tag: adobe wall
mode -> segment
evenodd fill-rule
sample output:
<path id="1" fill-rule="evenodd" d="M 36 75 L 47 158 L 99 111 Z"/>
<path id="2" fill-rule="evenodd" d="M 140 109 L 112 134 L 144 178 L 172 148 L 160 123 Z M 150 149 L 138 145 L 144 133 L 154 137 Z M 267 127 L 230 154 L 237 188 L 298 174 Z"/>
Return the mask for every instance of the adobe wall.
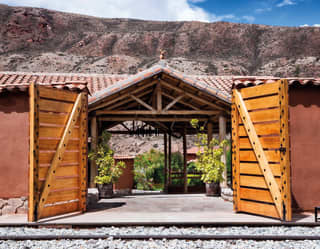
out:
<path id="1" fill-rule="evenodd" d="M 289 94 L 289 122 L 291 150 L 291 175 L 292 197 L 293 204 L 304 210 L 311 210 L 316 206 L 320 205 L 320 151 L 320 87 L 290 87 Z"/>
<path id="2" fill-rule="evenodd" d="M 29 133 L 29 108 L 28 93 L 0 93 L 0 172 L 0 199 L 4 199 L 20 197 L 28 197 L 28 173 Z"/>
<path id="3" fill-rule="evenodd" d="M 131 159 L 115 159 L 115 163 L 122 161 L 126 164 L 126 168 L 124 170 L 123 168 L 123 173 L 120 177 L 118 181 L 114 185 L 114 192 L 117 194 L 130 194 L 133 187 L 134 179 L 134 171 L 133 173 L 134 165 L 134 160 L 133 158 Z"/>

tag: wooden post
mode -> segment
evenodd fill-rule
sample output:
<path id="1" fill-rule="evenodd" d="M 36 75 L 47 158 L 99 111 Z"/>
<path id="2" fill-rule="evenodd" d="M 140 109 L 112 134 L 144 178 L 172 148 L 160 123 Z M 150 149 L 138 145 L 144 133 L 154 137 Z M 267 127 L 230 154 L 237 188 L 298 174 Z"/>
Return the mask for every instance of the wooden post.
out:
<path id="1" fill-rule="evenodd" d="M 97 146 L 98 138 L 97 119 L 96 115 L 91 118 L 91 151 L 96 150 Z M 90 165 L 90 187 L 92 188 L 96 187 L 96 184 L 94 182 L 95 177 L 97 174 L 97 168 L 96 164 L 94 160 L 91 160 Z"/>
<path id="2" fill-rule="evenodd" d="M 169 133 L 169 137 L 168 150 L 169 150 L 168 153 L 168 172 L 169 170 L 168 179 L 169 177 L 168 182 L 170 186 L 172 182 L 171 175 L 171 159 L 172 153 L 171 148 L 172 150 L 171 146 L 172 148 L 171 144 L 172 145 L 171 139 L 172 141 L 171 133 Z"/>
<path id="3" fill-rule="evenodd" d="M 209 144 L 213 137 L 213 123 L 211 122 L 210 121 L 207 125 L 207 134 L 208 144 Z"/>
<path id="4" fill-rule="evenodd" d="M 188 187 L 187 170 L 187 148 L 186 133 L 186 129 L 184 129 L 183 136 L 183 152 L 184 166 L 183 170 L 184 176 L 184 193 L 187 193 L 188 191 Z"/>
<path id="5" fill-rule="evenodd" d="M 29 109 L 30 107 L 29 115 L 29 127 L 30 125 L 29 141 L 30 145 L 29 146 L 29 187 L 28 210 L 28 221 L 32 222 L 37 220 L 37 212 L 36 208 L 38 204 L 39 197 L 38 196 L 38 187 L 39 153 L 39 137 L 38 139 L 39 131 L 39 96 L 38 98 L 39 93 L 35 84 L 33 82 L 29 88 Z"/>
<path id="6" fill-rule="evenodd" d="M 226 137 L 226 117 L 222 114 L 220 114 L 219 117 L 219 140 L 221 141 L 225 139 Z M 223 155 L 221 159 L 222 161 L 226 166 L 225 171 L 224 169 L 223 175 L 224 181 L 220 184 L 222 189 L 227 187 L 227 173 L 226 156 L 226 147 L 224 147 L 224 151 Z"/>
<path id="7" fill-rule="evenodd" d="M 167 140 L 167 133 L 164 133 L 164 192 L 167 193 L 168 191 L 168 179 L 167 175 L 168 159 L 168 150 L 167 145 L 168 141 Z"/>

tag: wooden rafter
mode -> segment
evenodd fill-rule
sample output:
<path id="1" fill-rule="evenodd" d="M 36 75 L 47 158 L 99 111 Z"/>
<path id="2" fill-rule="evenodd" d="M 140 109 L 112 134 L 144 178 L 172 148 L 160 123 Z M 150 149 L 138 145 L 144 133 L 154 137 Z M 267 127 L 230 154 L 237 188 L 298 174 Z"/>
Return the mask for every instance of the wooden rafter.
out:
<path id="1" fill-rule="evenodd" d="M 200 97 L 185 91 L 184 89 L 174 86 L 162 80 L 161 79 L 161 84 L 178 92 L 183 93 L 187 96 L 193 99 L 203 103 L 216 109 L 220 110 L 224 110 L 227 108 L 224 108 L 215 104 Z"/>
<path id="2" fill-rule="evenodd" d="M 149 87 L 150 87 L 158 82 L 158 80 L 154 80 L 152 81 L 141 86 L 140 86 L 134 90 L 130 91 L 132 92 L 127 92 L 122 94 L 118 94 L 118 97 L 114 97 L 109 99 L 106 99 L 104 102 L 89 109 L 89 111 L 97 110 L 103 108 L 104 108 L 114 103 L 118 102 L 118 101 L 129 97 L 129 94 L 135 94 Z"/>
<path id="3" fill-rule="evenodd" d="M 106 109 L 111 110 L 115 109 L 116 108 L 126 104 L 132 101 L 132 99 L 131 98 L 127 98 L 123 100 L 116 103 L 112 105 L 107 107 Z M 152 92 L 152 88 L 151 90 L 145 91 L 141 93 L 134 95 L 139 98 L 140 98 Z"/>
<path id="4" fill-rule="evenodd" d="M 181 100 L 178 102 L 180 103 L 195 110 L 199 110 L 201 109 L 192 104 Z M 162 95 L 173 100 L 176 98 L 172 96 L 171 95 L 164 92 L 162 92 Z"/>
<path id="5" fill-rule="evenodd" d="M 66 125 L 61 139 L 59 143 L 49 169 L 48 170 L 46 179 L 43 190 L 42 191 L 40 197 L 40 201 L 38 205 L 38 218 L 40 218 L 44 208 L 44 206 L 48 197 L 56 172 L 57 166 L 61 163 L 70 137 L 73 129 L 76 123 L 78 118 L 81 111 L 82 99 L 82 95 L 85 93 L 80 93 L 77 98 L 75 102 Z"/>
<path id="6" fill-rule="evenodd" d="M 185 97 L 185 95 L 181 95 L 176 98 L 171 102 L 164 108 L 164 111 L 167 111 L 179 101 Z"/>
<path id="7" fill-rule="evenodd" d="M 162 92 L 160 80 L 157 84 L 156 90 L 157 102 L 157 111 L 160 112 L 162 111 Z"/>
<path id="8" fill-rule="evenodd" d="M 235 103 L 238 110 L 243 123 L 251 144 L 256 157 L 259 163 L 260 169 L 264 176 L 267 185 L 269 189 L 279 215 L 282 219 L 283 212 L 282 211 L 281 194 L 279 190 L 279 187 L 269 166 L 267 158 L 259 139 L 254 126 L 252 122 L 249 114 L 241 95 L 237 89 L 234 90 Z"/>
<path id="9" fill-rule="evenodd" d="M 156 111 L 154 108 L 139 98 L 131 94 L 129 94 L 130 97 L 142 105 L 148 109 L 152 111 Z"/>

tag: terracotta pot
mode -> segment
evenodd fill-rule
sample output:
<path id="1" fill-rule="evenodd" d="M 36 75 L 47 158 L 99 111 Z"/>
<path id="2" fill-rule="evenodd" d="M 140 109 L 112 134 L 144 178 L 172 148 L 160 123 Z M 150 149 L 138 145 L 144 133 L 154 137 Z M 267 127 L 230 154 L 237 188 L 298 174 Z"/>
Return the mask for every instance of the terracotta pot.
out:
<path id="1" fill-rule="evenodd" d="M 211 182 L 213 183 L 206 183 L 206 195 L 209 196 L 219 196 L 221 195 L 221 191 L 220 184 L 215 182 Z"/>
<path id="2" fill-rule="evenodd" d="M 98 184 L 99 196 L 99 198 L 112 198 L 114 194 L 113 191 L 113 184 L 111 183 L 107 183 L 109 184 Z"/>

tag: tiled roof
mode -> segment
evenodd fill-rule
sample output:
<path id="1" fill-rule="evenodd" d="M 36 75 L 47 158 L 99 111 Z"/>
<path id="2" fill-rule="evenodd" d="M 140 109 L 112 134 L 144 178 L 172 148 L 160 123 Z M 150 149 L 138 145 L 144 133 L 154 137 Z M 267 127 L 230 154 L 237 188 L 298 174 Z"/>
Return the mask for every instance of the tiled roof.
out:
<path id="1" fill-rule="evenodd" d="M 80 89 L 81 90 L 87 87 L 91 94 L 92 93 L 101 90 L 110 86 L 123 79 L 129 77 L 126 75 L 119 75 L 97 74 L 79 74 L 47 73 L 35 73 L 13 72 L 0 72 L 0 92 L 5 91 L 26 91 L 30 83 L 34 83 L 42 85 L 46 85 L 51 86 L 57 88 Z"/>
<path id="2" fill-rule="evenodd" d="M 189 84 L 222 98 L 224 100 L 230 101 L 230 95 L 232 87 L 244 87 L 272 82 L 281 79 L 277 77 L 265 76 L 223 76 L 201 75 L 185 75 L 167 67 L 157 65 L 153 67 L 135 75 L 124 75 L 106 74 L 56 73 L 35 73 L 13 72 L 0 72 L 0 92 L 5 91 L 26 91 L 30 83 L 34 82 L 35 83 L 45 85 L 49 85 L 57 88 L 80 89 L 87 87 L 92 95 L 89 100 L 93 102 L 99 97 L 107 96 L 119 90 L 136 83 L 144 78 L 149 77 L 162 71 L 179 78 Z M 320 78 L 287 78 L 290 85 L 297 84 L 304 85 L 309 84 L 316 85 L 320 85 Z"/>
<path id="3" fill-rule="evenodd" d="M 142 81 L 160 73 L 165 73 L 186 83 L 198 89 L 216 97 L 230 104 L 230 96 L 232 84 L 232 77 L 226 76 L 204 76 L 188 75 L 184 74 L 166 66 L 156 65 L 152 67 L 137 74 L 133 75 L 106 88 L 100 91 L 94 93 L 89 99 L 89 104 L 94 104 L 100 101 L 105 98 Z"/>
<path id="4" fill-rule="evenodd" d="M 257 85 L 262 84 L 270 83 L 282 79 L 278 77 L 266 76 L 234 76 L 232 77 L 233 83 L 232 88 L 239 88 Z M 286 78 L 288 81 L 289 85 L 314 85 L 319 86 L 320 84 L 320 78 Z"/>

